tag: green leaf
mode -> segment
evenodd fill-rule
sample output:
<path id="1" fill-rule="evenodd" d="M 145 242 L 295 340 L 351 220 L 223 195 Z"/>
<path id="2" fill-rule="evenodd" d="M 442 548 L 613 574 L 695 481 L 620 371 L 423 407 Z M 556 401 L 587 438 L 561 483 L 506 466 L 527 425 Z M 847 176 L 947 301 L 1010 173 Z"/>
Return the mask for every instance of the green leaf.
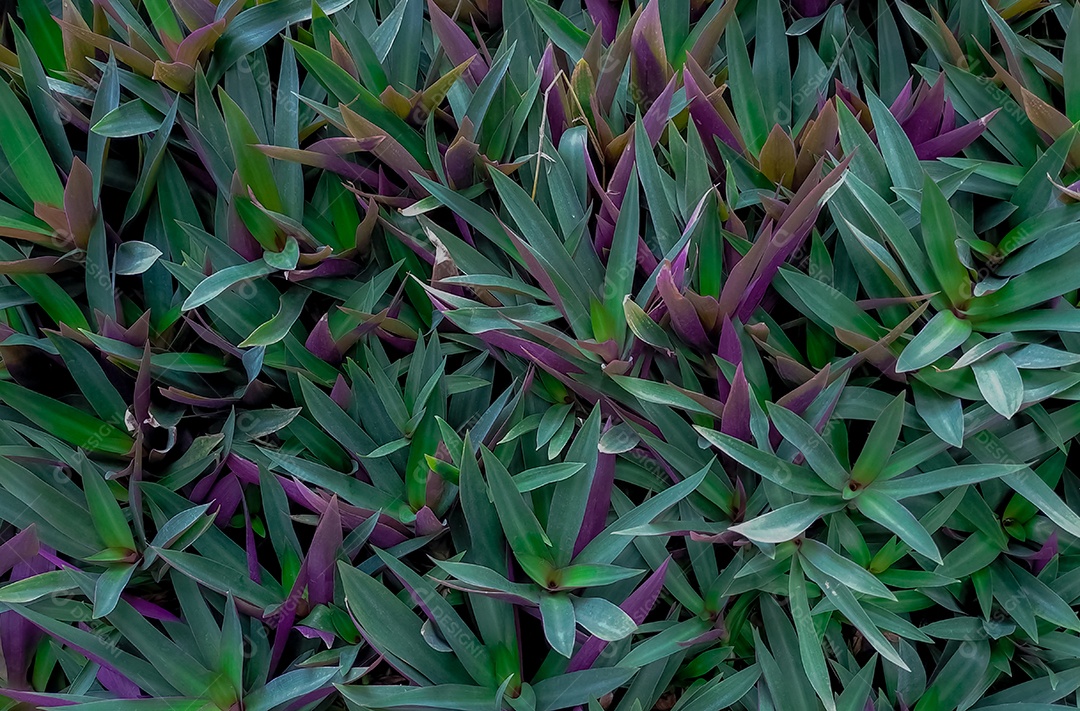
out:
<path id="1" fill-rule="evenodd" d="M 539 605 L 545 637 L 553 650 L 564 657 L 570 658 L 573 654 L 576 632 L 576 619 L 574 607 L 568 595 L 564 593 L 554 593 L 541 596 Z"/>
<path id="2" fill-rule="evenodd" d="M 254 128 L 240 106 L 222 89 L 219 93 L 223 115 L 230 145 L 236 162 L 237 172 L 242 183 L 249 187 L 262 206 L 269 210 L 280 213 L 285 211 L 275 182 L 269 159 L 264 153 L 254 147 L 261 142 Z"/>
<path id="3" fill-rule="evenodd" d="M 390 571 L 408 586 L 412 595 L 419 600 L 425 612 L 438 625 L 446 641 L 459 661 L 477 683 L 483 686 L 492 686 L 497 682 L 492 673 L 492 660 L 487 648 L 482 645 L 453 607 L 428 580 L 419 576 L 403 563 L 385 551 L 376 549 L 376 553 Z"/>
<path id="4" fill-rule="evenodd" d="M 597 638 L 607 641 L 614 641 L 622 639 L 633 633 L 638 628 L 632 618 L 617 605 L 601 597 L 571 597 L 577 622 Z"/>
<path id="5" fill-rule="evenodd" d="M 52 399 L 11 382 L 0 381 L 0 399 L 35 424 L 61 439 L 90 451 L 118 455 L 128 454 L 135 442 L 128 434 L 71 406 Z"/>
<path id="6" fill-rule="evenodd" d="M 714 415 L 711 411 L 670 384 L 650 381 L 632 377 L 615 375 L 611 377 L 626 391 L 643 401 L 683 409 L 689 412 L 707 415 Z"/>
<path id="7" fill-rule="evenodd" d="M 779 0 L 758 0 L 757 9 L 753 78 L 761 99 L 762 106 L 774 111 L 772 123 L 785 127 L 790 127 L 792 92 L 792 82 L 789 53 L 785 24 Z"/>
<path id="8" fill-rule="evenodd" d="M 473 686 L 443 684 L 438 686 L 422 687 L 412 687 L 400 685 L 341 685 L 337 687 L 352 711 L 367 711 L 371 709 L 392 709 L 439 708 L 457 711 L 486 711 L 496 706 L 495 690 Z M 278 705 L 274 703 L 268 709 Z"/>
<path id="9" fill-rule="evenodd" d="M 627 324 L 623 304 L 631 295 L 637 262 L 637 252 L 639 237 L 639 184 L 636 170 L 632 170 L 615 229 L 604 279 L 604 305 L 607 312 L 614 322 L 614 338 L 617 344 L 624 343 Z"/>
<path id="10" fill-rule="evenodd" d="M 516 554 L 550 560 L 549 539 L 533 513 L 526 504 L 502 462 L 486 448 L 481 448 L 481 454 L 493 500 L 508 542 Z"/>
<path id="11" fill-rule="evenodd" d="M 33 50 L 47 71 L 63 72 L 67 67 L 63 46 L 63 39 L 60 28 L 50 13 L 48 5 L 34 0 L 18 0 L 19 13 L 26 27 L 26 32 L 32 43 Z"/>
<path id="12" fill-rule="evenodd" d="M 1071 18 L 1065 36 L 1062 64 L 1064 78 L 1065 112 L 1070 121 L 1074 123 L 1080 122 L 1080 8 L 1074 5 L 1071 14 Z"/>
<path id="13" fill-rule="evenodd" d="M 298 289 L 294 288 L 284 293 L 281 297 L 279 309 L 275 316 L 254 330 L 244 341 L 239 344 L 240 348 L 256 346 L 269 346 L 282 340 L 286 337 L 301 314 L 310 292 L 305 289 Z"/>
<path id="14" fill-rule="evenodd" d="M 954 447 L 962 447 L 964 438 L 963 405 L 960 399 L 941 393 L 919 380 L 912 378 L 911 383 L 916 410 L 937 437 Z"/>
<path id="15" fill-rule="evenodd" d="M 540 28 L 552 42 L 569 56 L 571 63 L 575 63 L 583 56 L 590 39 L 590 35 L 576 26 L 564 15 L 547 3 L 536 0 L 527 0 L 527 4 Z"/>
<path id="16" fill-rule="evenodd" d="M 607 564 L 613 561 L 633 542 L 633 538 L 618 533 L 650 522 L 666 510 L 694 492 L 704 480 L 708 470 L 708 465 L 702 470 L 657 494 L 618 518 L 593 539 L 575 558 L 575 563 Z"/>
<path id="17" fill-rule="evenodd" d="M 529 469 L 513 476 L 513 481 L 519 492 L 523 493 L 535 490 L 549 484 L 558 482 L 573 476 L 585 467 L 585 463 L 568 462 L 541 466 Z"/>
<path id="18" fill-rule="evenodd" d="M 838 554 L 827 546 L 813 539 L 804 539 L 799 546 L 799 554 L 814 567 L 852 590 L 877 597 L 895 600 L 895 596 L 876 578 L 864 568 Z"/>
<path id="19" fill-rule="evenodd" d="M 815 692 L 826 708 L 831 711 L 835 711 L 835 703 L 832 692 L 828 669 L 822 646 L 822 642 L 813 621 L 807 595 L 805 579 L 799 563 L 799 555 L 792 556 L 792 562 L 788 590 L 792 617 L 797 634 L 801 660 L 807 676 Z"/>
<path id="20" fill-rule="evenodd" d="M 109 112 L 90 128 L 95 134 L 109 138 L 122 138 L 136 136 L 154 132 L 160 128 L 164 120 L 164 115 L 148 104 L 140 99 L 136 99 L 127 102 Z"/>
<path id="21" fill-rule="evenodd" d="M 873 481 L 885 467 L 898 441 L 905 411 L 905 394 L 901 393 L 893 399 L 876 420 L 852 469 L 852 479 L 864 485 Z"/>
<path id="22" fill-rule="evenodd" d="M 228 267 L 212 274 L 201 281 L 192 291 L 181 307 L 185 311 L 194 309 L 209 302 L 230 288 L 241 282 L 257 278 L 274 272 L 275 268 L 260 259 L 256 261 Z"/>
<path id="23" fill-rule="evenodd" d="M 887 494 L 872 488 L 862 492 L 854 500 L 855 505 L 863 515 L 891 531 L 914 550 L 936 562 L 941 563 L 941 555 L 932 538 L 923 525 L 901 504 Z"/>
<path id="24" fill-rule="evenodd" d="M 89 404 L 100 417 L 114 426 L 124 426 L 127 405 L 106 375 L 101 365 L 85 348 L 74 341 L 54 333 L 47 333 L 49 340 L 60 356 Z"/>
<path id="25" fill-rule="evenodd" d="M 761 669 L 758 665 L 754 664 L 727 677 L 716 676 L 692 695 L 686 694 L 675 707 L 672 711 L 712 711 L 716 709 L 731 708 L 749 693 L 756 684 L 761 676 Z"/>
<path id="26" fill-rule="evenodd" d="M 959 318 L 950 311 L 941 311 L 935 315 L 911 341 L 906 345 L 897 362 L 896 367 L 897 372 L 907 372 L 920 369 L 932 364 L 945 355 L 962 345 L 972 333 L 972 323 L 966 319 Z"/>
<path id="27" fill-rule="evenodd" d="M 768 413 L 780 434 L 803 454 L 808 464 L 821 479 L 835 490 L 841 490 L 846 486 L 850 477 L 846 470 L 837 459 L 831 448 L 804 419 L 783 407 L 770 403 L 767 406 Z"/>
<path id="28" fill-rule="evenodd" d="M 1025 469 L 1024 465 L 1016 464 L 973 464 L 954 466 L 901 478 L 897 478 L 875 484 L 873 489 L 897 499 L 901 499 L 933 493 L 960 486 L 964 486 L 1014 474 Z"/>
<path id="29" fill-rule="evenodd" d="M 426 683 L 442 684 L 451 683 L 468 683 L 469 675 L 455 657 L 438 653 L 421 636 L 421 621 L 408 607 L 383 585 L 364 573 L 341 561 L 337 567 L 345 592 L 346 604 L 373 646 L 381 652 L 391 654 L 422 674 Z"/>
<path id="30" fill-rule="evenodd" d="M 424 142 L 420 134 L 382 104 L 380 100 L 329 58 L 325 56 L 312 47 L 290 40 L 298 59 L 342 104 L 359 113 L 383 130 L 404 147 L 415 160 L 426 169 L 430 169 L 431 165 L 425 149 Z M 399 3 L 400 8 L 410 3 Z"/>
<path id="31" fill-rule="evenodd" d="M 694 427 L 705 439 L 738 462 L 772 482 L 795 493 L 811 496 L 827 496 L 837 493 L 834 489 L 805 467 L 797 466 L 778 457 L 728 435 L 701 427 Z"/>
<path id="32" fill-rule="evenodd" d="M 747 44 L 738 17 L 732 14 L 726 29 L 729 85 L 731 92 L 735 115 L 746 139 L 751 153 L 757 156 L 766 140 L 770 129 L 757 83 L 754 77 L 747 49 Z"/>
<path id="33" fill-rule="evenodd" d="M 733 526 L 729 530 L 736 532 L 755 542 L 764 543 L 780 543 L 792 540 L 798 536 L 824 515 L 842 509 L 843 504 L 824 497 L 817 497 L 785 506 L 743 523 Z"/>
<path id="34" fill-rule="evenodd" d="M 891 662 L 905 671 L 910 670 L 906 664 L 889 641 L 881 632 L 851 592 L 845 586 L 837 584 L 808 561 L 805 567 L 806 575 L 821 588 L 825 595 L 847 619 L 853 625 L 858 629 L 875 650 Z"/>
<path id="35" fill-rule="evenodd" d="M 601 408 L 597 405 L 581 425 L 566 455 L 568 460 L 584 462 L 585 466 L 581 472 L 558 483 L 552 495 L 550 512 L 547 522 L 547 533 L 554 551 L 556 565 L 563 566 L 570 562 L 587 511 L 598 460 L 601 423 Z M 571 416 L 567 421 L 573 423 L 575 418 Z"/>
<path id="36" fill-rule="evenodd" d="M 924 174 L 910 141 L 892 114 L 879 98 L 871 92 L 866 92 L 866 101 L 870 111 L 879 146 L 887 168 L 896 186 L 913 190 L 918 190 L 923 186 Z"/>
<path id="37" fill-rule="evenodd" d="M 972 367 L 979 389 L 986 401 L 1000 414 L 1008 419 L 1018 412 L 1023 402 L 1024 386 L 1020 373 L 1013 361 L 1004 353 L 999 353 L 991 357 L 975 362 Z"/>
<path id="38" fill-rule="evenodd" d="M 93 523 L 101 539 L 107 547 L 135 551 L 135 543 L 129 528 L 128 522 L 114 496 L 95 465 L 83 457 L 78 463 L 83 486 Z"/>
<path id="39" fill-rule="evenodd" d="M 95 619 L 109 615 L 114 611 L 122 593 L 129 581 L 136 567 L 136 564 L 118 564 L 107 566 L 106 571 L 99 576 L 96 583 L 94 597 L 93 615 Z"/>
<path id="40" fill-rule="evenodd" d="M 123 242 L 117 249 L 114 257 L 113 268 L 116 275 L 128 276 L 142 274 L 151 268 L 162 255 L 162 251 L 152 244 L 140 241 Z"/>
<path id="41" fill-rule="evenodd" d="M 41 59 L 25 35 L 16 24 L 12 28 L 24 86 L 38 126 L 50 154 L 56 163 L 65 167 L 71 166 L 73 159 L 71 148 L 61 120 L 56 101 L 52 95 Z M 51 18 L 46 17 L 46 22 L 50 22 Z"/>
<path id="42" fill-rule="evenodd" d="M 242 571 L 206 557 L 180 551 L 165 549 L 156 549 L 156 553 L 170 565 L 185 575 L 207 587 L 224 595 L 230 593 L 243 600 L 264 610 L 272 608 L 280 604 L 284 597 L 279 590 L 274 590 L 253 581 L 248 575 L 246 569 Z"/>
<path id="43" fill-rule="evenodd" d="M 962 306 L 971 296 L 971 283 L 967 270 L 960 261 L 956 248 L 957 230 L 954 213 L 945 196 L 935 181 L 927 174 L 922 185 L 921 219 L 923 240 L 927 256 L 939 284 L 954 306 Z"/>
<path id="44" fill-rule="evenodd" d="M 63 188 L 52 161 L 38 131 L 16 96 L 6 82 L 0 82 L 0 149 L 21 187 L 34 202 L 60 208 L 63 203 Z"/>
<path id="45" fill-rule="evenodd" d="M 9 604 L 13 603 L 18 604 L 30 603 L 48 596 L 56 596 L 66 592 L 79 589 L 77 581 L 73 579 L 67 570 L 56 570 L 35 575 L 7 584 L 0 588 L 0 603 Z"/>

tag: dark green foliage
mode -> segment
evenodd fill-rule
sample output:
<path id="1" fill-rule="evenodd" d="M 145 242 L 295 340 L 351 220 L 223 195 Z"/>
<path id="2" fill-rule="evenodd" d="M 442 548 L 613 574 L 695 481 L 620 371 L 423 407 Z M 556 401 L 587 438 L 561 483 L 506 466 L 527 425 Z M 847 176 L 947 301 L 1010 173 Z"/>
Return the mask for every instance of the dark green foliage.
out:
<path id="1" fill-rule="evenodd" d="M 3 20 L 0 87 L 0 711 L 55 707 L 141 711 L 384 709 L 932 711 L 1077 708 L 1080 685 L 1080 493 L 1069 455 L 1080 430 L 1080 5 L 1021 0 L 906 3 L 799 0 L 17 0 Z"/>

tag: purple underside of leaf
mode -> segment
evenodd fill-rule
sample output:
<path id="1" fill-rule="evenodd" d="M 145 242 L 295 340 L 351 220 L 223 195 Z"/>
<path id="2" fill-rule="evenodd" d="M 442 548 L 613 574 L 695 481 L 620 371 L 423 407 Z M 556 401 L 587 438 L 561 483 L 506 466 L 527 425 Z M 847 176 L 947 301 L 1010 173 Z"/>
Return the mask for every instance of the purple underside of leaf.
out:
<path id="1" fill-rule="evenodd" d="M 194 312 L 189 312 L 191 315 L 185 317 L 186 324 L 204 341 L 215 348 L 224 352 L 238 359 L 242 359 L 244 351 L 222 337 L 207 326 L 202 316 Z M 132 344 L 141 346 L 142 342 L 136 344 Z"/>
<path id="2" fill-rule="evenodd" d="M 1059 541 L 1057 531 L 1054 530 L 1040 548 L 1028 559 L 1031 563 L 1033 571 L 1037 576 L 1042 571 L 1059 552 Z"/>
<path id="3" fill-rule="evenodd" d="M 14 611 L 0 612 L 0 650 L 2 650 L 6 669 L 7 684 L 14 688 L 29 688 L 27 682 L 27 673 L 36 647 L 43 634 L 34 624 Z M 53 567 L 40 558 L 34 558 L 28 563 L 20 563 L 14 567 L 11 578 L 12 583 L 49 570 Z"/>
<path id="4" fill-rule="evenodd" d="M 525 359 L 546 368 L 562 373 L 580 373 L 580 369 L 560 356 L 548 347 L 513 335 L 495 331 L 487 331 L 477 336 L 491 347 Z"/>
<path id="5" fill-rule="evenodd" d="M 513 230 L 503 224 L 503 229 L 515 248 L 519 256 L 529 269 L 530 275 L 536 280 L 540 287 L 564 317 L 568 317 L 562 297 L 547 270 L 530 248 Z"/>
<path id="6" fill-rule="evenodd" d="M 729 316 L 725 314 L 722 321 L 718 343 L 717 355 L 728 362 L 739 366 L 742 362 L 742 349 L 734 325 Z M 717 375 L 721 401 L 727 399 L 730 384 L 719 369 Z"/>
<path id="7" fill-rule="evenodd" d="M 429 506 L 422 506 L 416 513 L 415 531 L 418 536 L 425 536 L 438 534 L 446 528 Z"/>
<path id="8" fill-rule="evenodd" d="M 890 106 L 890 112 L 896 117 L 900 115 L 905 115 L 911 111 L 912 99 L 914 92 L 914 79 L 910 77 Z M 848 93 L 845 86 L 845 94 Z"/>
<path id="9" fill-rule="evenodd" d="M 243 259 L 250 262 L 258 260 L 262 255 L 263 249 L 244 223 L 234 205 L 227 217 L 229 247 Z"/>
<path id="10" fill-rule="evenodd" d="M 598 455 L 596 468 L 580 531 L 574 545 L 573 555 L 576 555 L 603 530 L 607 523 L 607 514 L 611 505 L 611 496 L 614 483 L 616 455 L 602 453 Z"/>
<path id="11" fill-rule="evenodd" d="M 792 0 L 792 5 L 802 17 L 816 17 L 822 14 L 831 4 L 834 0 Z"/>
<path id="12" fill-rule="evenodd" d="M 609 0 L 585 0 L 586 8 L 595 25 L 601 28 L 601 32 L 605 43 L 610 44 L 616 38 L 619 12 L 617 7 Z"/>
<path id="13" fill-rule="evenodd" d="M 257 583 L 261 583 L 262 579 L 258 559 L 254 528 L 251 521 L 250 511 L 245 499 L 242 506 L 245 526 L 245 550 L 246 554 L 249 578 Z"/>
<path id="14" fill-rule="evenodd" d="M 632 33 L 630 58 L 632 79 L 636 93 L 632 98 L 638 103 L 648 105 L 660 96 L 670 76 L 659 12 L 659 0 L 650 0 L 641 15 Z"/>
<path id="15" fill-rule="evenodd" d="M 957 114 L 951 99 L 946 96 L 942 122 L 939 130 L 942 134 L 947 133 L 955 128 Z M 1001 109 L 996 109 L 996 111 Z"/>
<path id="16" fill-rule="evenodd" d="M 337 496 L 333 496 L 326 508 L 322 513 L 303 565 L 307 580 L 309 599 L 312 604 L 325 604 L 333 601 L 334 587 L 334 578 L 337 555 L 342 545 L 342 525 Z"/>
<path id="17" fill-rule="evenodd" d="M 330 392 L 330 398 L 343 410 L 348 411 L 351 402 L 352 394 L 350 389 L 346 381 L 343 376 L 339 374 Z"/>
<path id="18" fill-rule="evenodd" d="M 336 277 L 350 277 L 361 269 L 355 262 L 349 259 L 324 259 L 317 265 L 308 269 L 292 269 L 285 272 L 285 279 L 292 282 L 304 281 L 308 279 L 332 279 Z"/>
<path id="19" fill-rule="evenodd" d="M 712 104 L 708 97 L 698 85 L 689 71 L 683 74 L 684 84 L 689 102 L 689 113 L 714 163 L 722 164 L 721 154 L 715 144 L 715 139 L 718 139 L 733 149 L 741 152 L 742 148 L 736 138 L 719 113 Z"/>
<path id="20" fill-rule="evenodd" d="M 560 93 L 556 78 L 559 71 L 556 64 L 553 45 L 548 44 L 539 64 L 538 71 L 541 78 L 541 93 L 546 97 L 545 108 L 553 142 L 558 145 L 563 133 L 568 125 L 566 110 L 560 97 Z"/>
<path id="21" fill-rule="evenodd" d="M 328 316 L 324 315 L 311 330 L 305 342 L 305 347 L 313 354 L 322 360 L 333 364 L 341 361 L 342 355 L 330 332 Z"/>
<path id="22" fill-rule="evenodd" d="M 729 394 L 725 402 L 721 422 L 721 432 L 746 442 L 751 441 L 750 418 L 750 397 L 749 386 L 740 363 L 737 367 L 731 386 Z"/>
<path id="23" fill-rule="evenodd" d="M 293 628 L 304 637 L 308 639 L 317 639 L 321 641 L 326 645 L 327 649 L 331 648 L 336 638 L 335 634 L 304 625 L 297 625 Z"/>
<path id="24" fill-rule="evenodd" d="M 679 336 L 688 343 L 704 350 L 711 350 L 709 339 L 701 323 L 699 315 L 691 302 L 680 294 L 673 281 L 669 264 L 665 263 L 661 268 L 656 281 L 658 290 L 668 311 L 672 327 Z"/>
<path id="25" fill-rule="evenodd" d="M 906 115 L 896 117 L 899 124 L 912 143 L 917 145 L 939 135 L 945 107 L 944 94 L 944 76 L 941 76 L 935 84 L 928 89 L 924 84 L 916 94 L 914 101 Z"/>
<path id="26" fill-rule="evenodd" d="M 225 476 L 218 481 L 203 501 L 203 503 L 213 502 L 217 511 L 215 522 L 219 527 L 226 527 L 240 505 L 243 493 L 239 483 L 235 476 Z"/>
<path id="27" fill-rule="evenodd" d="M 802 245 L 812 229 L 822 207 L 821 199 L 840 179 L 853 158 L 853 154 L 846 157 L 824 178 L 806 181 L 792 200 L 774 228 L 759 236 L 759 240 L 768 239 L 767 245 L 761 254 L 760 262 L 746 292 L 740 299 L 737 315 L 744 323 L 757 308 L 780 268 Z"/>
<path id="28" fill-rule="evenodd" d="M 956 155 L 966 148 L 984 132 L 989 122 L 997 113 L 1001 109 L 995 109 L 984 117 L 954 129 L 948 131 L 915 146 L 916 156 L 921 160 L 932 160 L 943 157 L 951 157 Z"/>
<path id="29" fill-rule="evenodd" d="M 432 28 L 451 63 L 456 66 L 472 59 L 466 73 L 473 87 L 479 84 L 488 73 L 488 66 L 472 42 L 458 24 L 441 9 L 433 0 L 429 0 L 428 5 Z"/>
<path id="30" fill-rule="evenodd" d="M 0 575 L 4 574 L 20 563 L 25 563 L 38 555 L 40 547 L 36 529 L 36 525 L 32 524 L 25 529 L 17 533 L 0 546 Z"/>
<path id="31" fill-rule="evenodd" d="M 120 597 L 125 601 L 142 616 L 151 619 L 166 622 L 181 622 L 180 618 L 171 612 L 158 605 L 143 598 L 138 597 L 125 593 Z"/>
<path id="32" fill-rule="evenodd" d="M 690 245 L 688 241 L 674 256 L 670 261 L 670 269 L 672 280 L 677 289 L 682 290 L 687 286 L 686 281 L 686 274 L 689 257 Z M 692 217 L 688 224 L 688 227 L 694 223 L 695 219 Z"/>
<path id="33" fill-rule="evenodd" d="M 666 571 L 671 559 L 669 557 L 633 592 L 618 606 L 637 624 L 641 624 L 652 609 L 663 587 Z M 572 658 L 567 669 L 568 673 L 591 668 L 609 643 L 596 637 L 590 637 Z"/>
<path id="34" fill-rule="evenodd" d="M 280 661 L 285 649 L 290 634 L 293 629 L 308 577 L 305 572 L 300 572 L 285 600 L 277 609 L 272 611 L 268 616 L 274 630 L 274 638 L 271 648 L 270 668 L 275 669 Z"/>
<path id="35" fill-rule="evenodd" d="M 444 164 L 451 188 L 459 190 L 473 184 L 474 168 L 479 155 L 479 144 L 460 137 L 447 150 L 444 156 Z"/>

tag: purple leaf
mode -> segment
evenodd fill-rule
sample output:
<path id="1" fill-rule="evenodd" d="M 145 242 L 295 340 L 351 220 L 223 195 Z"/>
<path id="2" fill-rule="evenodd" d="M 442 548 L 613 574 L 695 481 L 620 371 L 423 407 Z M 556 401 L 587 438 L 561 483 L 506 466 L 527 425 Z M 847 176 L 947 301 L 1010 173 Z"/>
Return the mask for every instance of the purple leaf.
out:
<path id="1" fill-rule="evenodd" d="M 330 393 L 330 398 L 343 410 L 348 411 L 351 402 L 352 394 L 348 385 L 343 376 L 339 374 Z"/>
<path id="2" fill-rule="evenodd" d="M 990 113 L 977 120 L 941 134 L 925 142 L 915 146 L 916 156 L 921 160 L 934 160 L 938 158 L 955 156 L 968 146 L 984 132 L 989 122 L 997 113 L 1001 109 L 995 109 Z"/>
<path id="3" fill-rule="evenodd" d="M 671 70 L 668 63 L 659 11 L 659 0 L 649 0 L 633 31 L 631 41 L 631 96 L 638 105 L 648 107 L 659 97 L 671 77 Z"/>
<path id="4" fill-rule="evenodd" d="M 576 555 L 603 530 L 607 523 L 607 515 L 611 505 L 611 494 L 614 483 L 616 455 L 600 452 L 598 456 L 595 473 L 591 486 L 581 528 L 573 549 L 573 555 Z M 608 425 L 606 429 L 610 429 L 610 420 Z"/>
<path id="5" fill-rule="evenodd" d="M 557 146 L 568 124 L 566 108 L 564 104 L 561 88 L 556 80 L 559 70 L 556 65 L 553 45 L 549 42 L 541 59 L 538 70 L 541 78 L 540 90 L 545 95 L 545 106 L 552 142 Z"/>
<path id="6" fill-rule="evenodd" d="M 334 495 L 321 516 L 303 565 L 307 580 L 309 599 L 312 604 L 326 604 L 333 601 L 334 587 L 334 578 L 336 562 L 343 540 L 338 498 Z"/>
<path id="7" fill-rule="evenodd" d="M 745 442 L 751 442 L 750 415 L 750 395 L 749 386 L 744 374 L 741 362 L 737 367 L 723 411 L 720 431 Z"/>
<path id="8" fill-rule="evenodd" d="M 585 4 L 588 12 L 596 26 L 601 28 L 602 36 L 605 43 L 610 44 L 616 37 L 619 13 L 618 7 L 612 4 L 611 0 L 586 0 Z"/>
<path id="9" fill-rule="evenodd" d="M 35 524 L 31 524 L 26 528 L 19 532 L 0 546 L 0 575 L 4 574 L 20 563 L 24 563 L 37 556 L 39 549 L 39 542 L 37 536 Z"/>
<path id="10" fill-rule="evenodd" d="M 472 88 L 476 87 L 488 73 L 488 66 L 472 42 L 458 24 L 443 11 L 433 0 L 429 0 L 428 5 L 432 28 L 448 58 L 456 66 L 472 59 L 465 75 Z"/>
<path id="11" fill-rule="evenodd" d="M 674 331 L 685 341 L 689 344 L 706 351 L 711 350 L 708 337 L 703 327 L 699 316 L 693 304 L 678 291 L 673 281 L 669 262 L 665 262 L 661 267 L 656 280 L 657 288 L 668 311 Z"/>

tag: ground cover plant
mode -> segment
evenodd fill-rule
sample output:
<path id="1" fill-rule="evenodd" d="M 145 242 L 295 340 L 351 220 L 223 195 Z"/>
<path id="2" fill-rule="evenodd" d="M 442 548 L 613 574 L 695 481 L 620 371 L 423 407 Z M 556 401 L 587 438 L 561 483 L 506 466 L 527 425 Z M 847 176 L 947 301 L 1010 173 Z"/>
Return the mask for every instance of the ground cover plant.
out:
<path id="1" fill-rule="evenodd" d="M 155 711 L 310 709 L 938 711 L 1075 709 L 1080 701 L 1080 490 L 1070 451 L 1080 428 L 1080 6 L 1056 0 L 850 0 L 18 0 L 4 4 L 0 53 L 0 709 Z"/>

